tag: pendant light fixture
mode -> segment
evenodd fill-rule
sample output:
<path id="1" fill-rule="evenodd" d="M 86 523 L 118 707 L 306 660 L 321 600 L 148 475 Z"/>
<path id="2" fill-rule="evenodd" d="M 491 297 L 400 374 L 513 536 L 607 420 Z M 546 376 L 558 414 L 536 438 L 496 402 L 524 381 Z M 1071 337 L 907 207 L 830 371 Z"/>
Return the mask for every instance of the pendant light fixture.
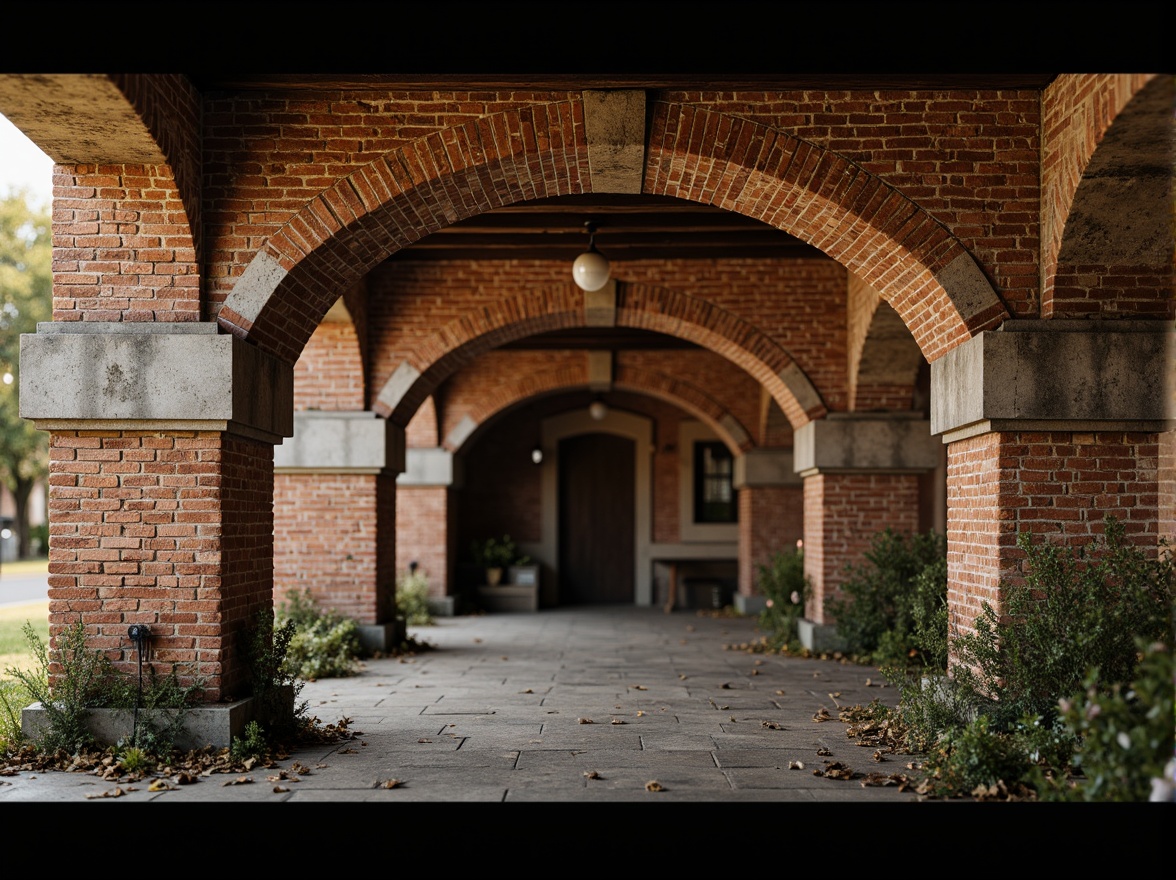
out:
<path id="1" fill-rule="evenodd" d="M 577 257 L 573 264 L 573 278 L 576 284 L 584 291 L 591 292 L 601 289 L 608 281 L 610 277 L 610 263 L 595 247 L 594 240 L 597 224 L 593 221 L 586 221 L 585 227 L 589 235 L 588 250 Z"/>

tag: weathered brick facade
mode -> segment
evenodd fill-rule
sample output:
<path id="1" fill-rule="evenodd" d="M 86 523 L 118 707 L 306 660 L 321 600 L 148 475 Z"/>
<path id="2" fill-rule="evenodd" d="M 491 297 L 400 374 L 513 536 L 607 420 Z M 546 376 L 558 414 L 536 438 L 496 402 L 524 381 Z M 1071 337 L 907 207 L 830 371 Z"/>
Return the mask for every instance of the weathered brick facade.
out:
<path id="1" fill-rule="evenodd" d="M 646 90 L 638 192 L 722 208 L 786 231 L 824 254 L 807 259 L 618 260 L 604 308 L 573 284 L 567 262 L 536 259 L 418 261 L 389 259 L 432 233 L 494 208 L 596 191 L 584 90 L 323 88 L 200 93 L 184 76 L 138 74 L 52 79 L 55 88 L 93 88 L 127 109 L 121 161 L 61 147 L 54 177 L 54 332 L 37 333 L 29 348 L 49 372 L 61 343 L 98 333 L 108 360 L 67 377 L 61 401 L 22 395 L 22 412 L 51 433 L 50 590 L 53 634 L 80 617 L 94 643 L 129 665 L 128 623 L 150 623 L 156 662 L 195 663 L 216 702 L 248 688 L 240 638 L 257 612 L 296 588 L 367 625 L 393 618 L 395 577 L 417 561 L 437 598 L 458 593 L 470 539 L 510 532 L 558 582 L 556 448 L 530 460 L 546 429 L 592 433 L 566 420 L 598 396 L 616 417 L 599 428 L 643 441 L 635 450 L 634 596 L 648 598 L 652 565 L 732 563 L 740 597 L 755 596 L 755 567 L 802 538 L 815 591 L 806 616 L 831 625 L 823 606 L 878 531 L 947 523 L 950 609 L 962 628 L 1019 573 L 1018 532 L 1075 543 L 1099 532 L 1105 514 L 1121 515 L 1132 539 L 1151 549 L 1174 532 L 1170 369 L 1143 376 L 1155 393 L 1113 396 L 1139 377 L 1089 340 L 1117 325 L 1152 340 L 1172 330 L 1171 227 L 1125 220 L 1115 191 L 1156 185 L 1138 157 L 1172 88 L 1170 77 L 1065 73 L 1044 89 Z M 189 365 L 167 362 L 129 372 L 126 351 L 179 350 L 196 329 L 243 345 L 221 383 L 161 406 L 148 385 L 180 384 Z M 692 521 L 693 446 L 717 439 L 747 472 L 736 525 Z M 650 350 L 527 347 L 540 333 L 601 327 L 657 332 L 675 344 Z M 851 439 L 876 428 L 895 438 L 922 418 L 947 445 L 946 476 L 921 448 L 856 448 Z M 816 424 L 835 420 L 847 443 L 832 466 L 821 449 L 800 449 Z M 0 80 L 0 111 L 34 128 L 34 109 Z M 1031 367 L 1074 385 L 1028 400 Z M 1019 341 L 1026 360 L 998 362 L 992 353 Z M 298 431 L 318 425 L 318 459 Z M 1106 382 L 1071 377 L 1075 366 Z"/>

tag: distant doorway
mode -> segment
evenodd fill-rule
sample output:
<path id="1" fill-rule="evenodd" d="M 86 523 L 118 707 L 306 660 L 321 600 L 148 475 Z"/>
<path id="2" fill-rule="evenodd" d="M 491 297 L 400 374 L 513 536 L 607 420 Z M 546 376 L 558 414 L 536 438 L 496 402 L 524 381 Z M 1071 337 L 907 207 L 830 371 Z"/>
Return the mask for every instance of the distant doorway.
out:
<path id="1" fill-rule="evenodd" d="M 567 438 L 559 442 L 559 604 L 630 604 L 634 602 L 635 467 L 635 446 L 632 440 L 608 433 L 592 433 Z"/>

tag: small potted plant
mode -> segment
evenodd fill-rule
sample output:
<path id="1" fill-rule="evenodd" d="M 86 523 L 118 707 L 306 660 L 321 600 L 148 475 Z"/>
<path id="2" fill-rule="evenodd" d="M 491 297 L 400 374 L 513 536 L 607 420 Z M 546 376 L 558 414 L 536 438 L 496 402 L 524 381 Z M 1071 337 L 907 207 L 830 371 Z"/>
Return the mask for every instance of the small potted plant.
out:
<path id="1" fill-rule="evenodd" d="M 513 564 L 525 562 L 529 558 L 520 554 L 516 543 L 508 533 L 499 538 L 492 537 L 479 541 L 473 541 L 472 548 L 474 562 L 485 571 L 487 585 L 496 586 L 501 582 L 504 571 Z"/>

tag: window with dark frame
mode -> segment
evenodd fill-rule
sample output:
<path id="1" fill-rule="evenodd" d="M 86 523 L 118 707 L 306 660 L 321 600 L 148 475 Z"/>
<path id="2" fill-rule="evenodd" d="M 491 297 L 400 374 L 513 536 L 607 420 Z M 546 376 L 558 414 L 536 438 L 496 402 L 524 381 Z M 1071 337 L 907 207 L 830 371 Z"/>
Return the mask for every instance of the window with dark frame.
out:
<path id="1" fill-rule="evenodd" d="M 736 492 L 733 486 L 733 456 L 722 442 L 696 442 L 694 446 L 694 522 L 699 523 L 734 523 L 738 521 L 738 509 L 736 501 Z"/>

